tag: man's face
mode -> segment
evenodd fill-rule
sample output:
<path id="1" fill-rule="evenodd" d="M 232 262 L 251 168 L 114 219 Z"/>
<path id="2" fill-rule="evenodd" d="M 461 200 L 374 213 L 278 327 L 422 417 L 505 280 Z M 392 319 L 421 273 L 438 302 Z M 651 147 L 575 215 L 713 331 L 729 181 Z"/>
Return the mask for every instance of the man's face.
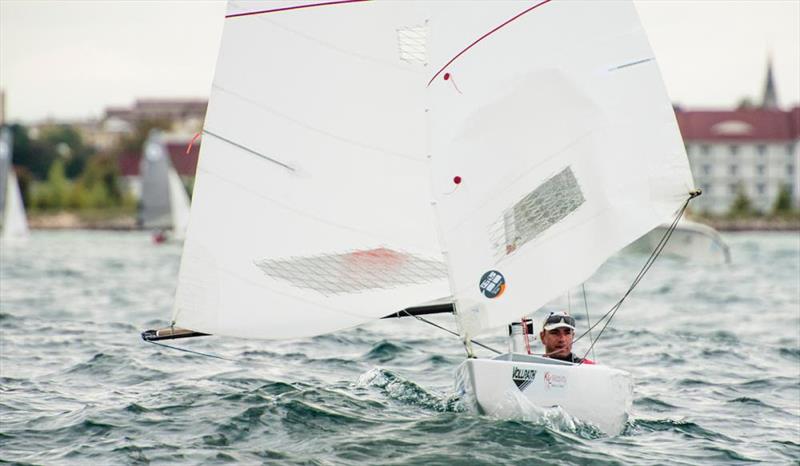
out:
<path id="1" fill-rule="evenodd" d="M 545 347 L 545 353 L 549 353 L 550 356 L 559 357 L 567 357 L 571 352 L 574 335 L 573 330 L 567 327 L 559 327 L 548 331 L 543 329 L 540 334 L 540 337 Z"/>

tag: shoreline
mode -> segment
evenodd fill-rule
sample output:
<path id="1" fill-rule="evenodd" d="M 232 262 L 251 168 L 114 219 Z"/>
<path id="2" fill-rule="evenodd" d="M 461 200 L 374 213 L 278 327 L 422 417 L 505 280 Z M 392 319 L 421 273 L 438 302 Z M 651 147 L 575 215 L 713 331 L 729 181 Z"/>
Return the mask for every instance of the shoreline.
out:
<path id="1" fill-rule="evenodd" d="M 28 217 L 29 228 L 33 230 L 99 230 L 122 231 L 146 231 L 137 225 L 135 216 L 129 215 L 103 215 L 102 211 L 87 214 L 63 211 L 56 213 L 36 213 Z M 788 232 L 795 231 L 800 232 L 800 216 L 789 218 L 767 218 L 761 217 L 730 219 L 720 218 L 689 217 L 691 220 L 708 225 L 721 232 L 754 231 L 779 231 Z"/>

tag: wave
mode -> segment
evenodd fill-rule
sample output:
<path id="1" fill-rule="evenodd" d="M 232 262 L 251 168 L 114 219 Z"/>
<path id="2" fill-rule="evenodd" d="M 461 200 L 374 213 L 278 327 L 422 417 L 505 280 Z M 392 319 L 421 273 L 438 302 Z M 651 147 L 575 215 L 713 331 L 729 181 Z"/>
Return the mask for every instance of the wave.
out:
<path id="1" fill-rule="evenodd" d="M 381 393 L 391 399 L 404 403 L 419 406 L 431 410 L 441 412 L 456 412 L 465 410 L 455 395 L 448 395 L 431 393 L 415 383 L 392 372 L 381 368 L 373 368 L 360 376 L 355 385 L 357 387 L 372 387 L 380 389 Z"/>

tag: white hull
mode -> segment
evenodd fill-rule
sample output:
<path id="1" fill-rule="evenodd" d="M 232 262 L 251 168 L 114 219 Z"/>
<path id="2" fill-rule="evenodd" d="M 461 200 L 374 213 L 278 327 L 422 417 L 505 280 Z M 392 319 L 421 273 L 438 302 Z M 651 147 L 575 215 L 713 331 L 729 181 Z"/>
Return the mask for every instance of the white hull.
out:
<path id="1" fill-rule="evenodd" d="M 663 254 L 708 264 L 720 264 L 731 262 L 729 248 L 717 231 L 706 225 L 688 221 L 682 221 L 677 226 L 664 249 Z M 629 246 L 628 250 L 633 252 L 648 253 L 653 251 L 667 231 L 668 226 L 662 225 L 654 229 Z"/>
<path id="2" fill-rule="evenodd" d="M 580 365 L 561 362 L 545 358 L 520 354 L 504 354 L 492 359 L 467 359 L 458 367 L 456 377 L 456 389 L 468 403 L 473 404 L 481 414 L 502 418 L 523 418 L 538 411 L 558 406 L 573 417 L 593 425 L 609 435 L 619 434 L 624 428 L 632 402 L 632 380 L 627 372 L 601 365 Z"/>

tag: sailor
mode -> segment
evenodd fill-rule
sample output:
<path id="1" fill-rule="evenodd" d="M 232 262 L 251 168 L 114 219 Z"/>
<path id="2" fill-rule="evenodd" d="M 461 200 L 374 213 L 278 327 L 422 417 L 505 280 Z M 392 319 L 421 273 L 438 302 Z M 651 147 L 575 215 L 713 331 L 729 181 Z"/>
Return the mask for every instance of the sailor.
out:
<path id="1" fill-rule="evenodd" d="M 557 312 L 551 312 L 549 316 L 544 320 L 543 327 L 540 333 L 540 338 L 545 348 L 545 352 L 544 356 L 551 358 L 574 363 L 594 364 L 594 362 L 586 358 L 580 358 L 573 354 L 572 350 L 575 328 L 575 320 L 572 316 L 562 311 Z"/>

